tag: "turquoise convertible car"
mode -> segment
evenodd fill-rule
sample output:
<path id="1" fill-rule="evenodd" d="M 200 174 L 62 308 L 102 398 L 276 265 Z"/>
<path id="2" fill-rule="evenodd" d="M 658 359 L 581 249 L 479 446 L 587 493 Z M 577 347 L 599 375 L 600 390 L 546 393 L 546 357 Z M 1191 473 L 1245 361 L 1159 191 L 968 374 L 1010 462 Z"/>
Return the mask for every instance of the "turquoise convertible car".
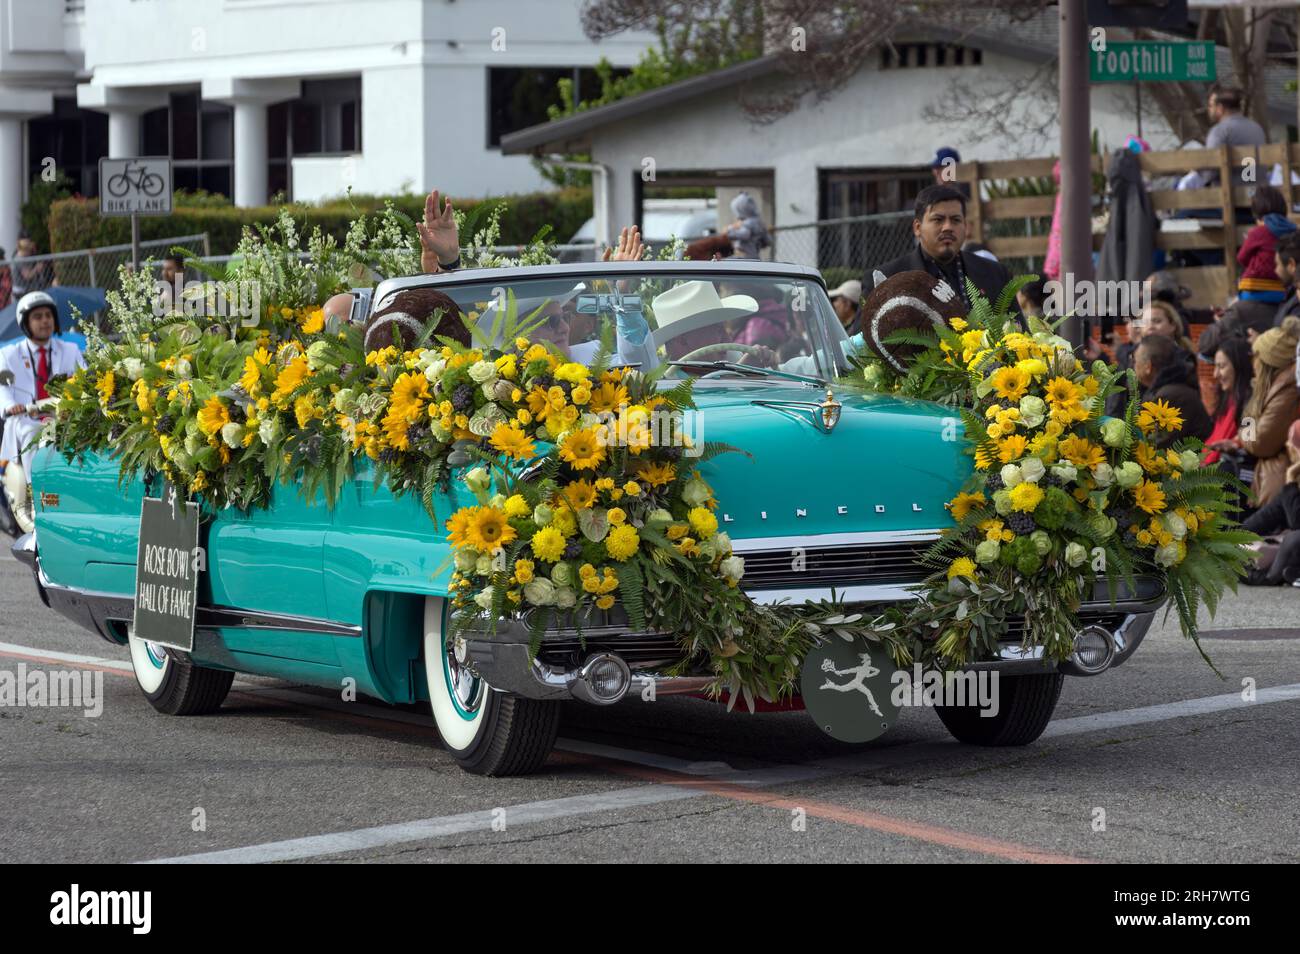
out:
<path id="1" fill-rule="evenodd" d="M 502 776 L 536 770 L 554 744 L 562 704 L 609 705 L 652 683 L 656 694 L 699 693 L 710 681 L 706 672 L 665 674 L 679 659 L 672 633 L 633 632 L 612 616 L 575 631 L 550 630 L 534 654 L 525 622 L 499 627 L 491 638 L 443 639 L 448 623 L 449 543 L 413 494 L 399 497 L 375 483 L 365 456 L 334 508 L 279 485 L 267 510 L 222 509 L 203 529 L 208 565 L 199 582 L 193 647 L 185 653 L 136 638 L 131 629 L 142 498 L 159 494 L 159 481 L 119 486 L 117 461 L 93 458 L 71 463 L 45 447 L 32 467 L 37 529 L 15 542 L 13 554 L 32 568 L 42 602 L 111 643 L 128 646 L 141 691 L 158 710 L 175 715 L 205 714 L 221 706 L 236 672 L 283 678 L 337 690 L 351 678 L 359 692 L 390 703 L 428 702 L 445 745 L 468 771 Z M 467 314 L 485 315 L 511 295 L 523 309 L 543 308 L 549 319 L 546 334 L 580 360 L 597 336 L 593 289 L 617 286 L 641 323 L 619 328 L 619 359 L 641 365 L 672 362 L 663 383 L 694 376 L 700 435 L 749 451 L 712 458 L 702 468 L 722 504 L 717 517 L 745 561 L 743 585 L 757 602 L 809 601 L 836 595 L 863 607 L 911 598 L 908 587 L 925 575 L 917 556 L 949 522 L 945 506 L 966 477 L 969 460 L 953 435 L 951 410 L 921 402 L 834 388 L 852 345 L 832 310 L 820 273 L 805 267 L 741 261 L 605 263 L 467 271 L 385 281 L 373 292 L 372 314 L 405 287 L 433 285 Z M 1093 649 L 1057 666 L 1022 648 L 1019 632 L 1007 631 L 1002 652 L 973 666 L 1001 672 L 1001 706 L 993 717 L 940 706 L 939 716 L 957 739 L 978 744 L 1024 744 L 1038 737 L 1051 717 L 1065 675 L 1091 675 L 1124 662 L 1140 644 L 1163 594 L 1142 591 L 1086 604 L 1081 614 Z M 444 517 L 474 499 L 454 483 L 435 509 Z"/>

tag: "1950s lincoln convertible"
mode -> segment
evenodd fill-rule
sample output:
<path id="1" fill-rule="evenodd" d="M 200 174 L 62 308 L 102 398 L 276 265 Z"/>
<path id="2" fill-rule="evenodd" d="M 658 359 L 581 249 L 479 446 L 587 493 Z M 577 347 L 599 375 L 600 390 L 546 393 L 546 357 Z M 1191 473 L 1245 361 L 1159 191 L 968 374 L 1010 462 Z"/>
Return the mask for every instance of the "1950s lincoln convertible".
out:
<path id="1" fill-rule="evenodd" d="M 32 478 L 37 528 L 13 545 L 14 555 L 32 568 L 42 602 L 111 643 L 128 646 L 140 689 L 157 710 L 176 716 L 209 713 L 221 706 L 236 672 L 283 678 L 338 690 L 350 678 L 360 692 L 390 703 L 427 702 L 448 749 L 469 772 L 509 774 L 536 770 L 554 745 L 561 704 L 611 705 L 652 685 L 654 695 L 702 693 L 713 676 L 684 667 L 674 633 L 635 629 L 617 611 L 589 620 L 580 633 L 550 624 L 537 641 L 525 613 L 484 633 L 446 640 L 454 603 L 452 546 L 416 494 L 397 495 L 373 479 L 373 461 L 358 451 L 352 477 L 333 506 L 277 484 L 267 508 L 221 507 L 201 529 L 207 564 L 198 581 L 192 650 L 182 651 L 137 638 L 132 627 L 143 498 L 160 495 L 161 478 L 119 485 L 118 461 L 93 454 L 69 461 L 48 446 L 36 454 Z M 951 432 L 951 408 L 834 386 L 852 348 L 815 269 L 758 262 L 623 262 L 467 271 L 385 281 L 374 290 L 372 315 L 411 286 L 434 286 L 468 316 L 488 316 L 506 299 L 549 320 L 543 335 L 582 361 L 598 338 L 610 299 L 645 322 L 648 335 L 619 334 L 616 361 L 642 368 L 670 362 L 660 388 L 694 380 L 694 432 L 747 451 L 714 456 L 700 467 L 718 502 L 716 520 L 745 564 L 740 586 L 759 604 L 818 602 L 832 595 L 854 609 L 912 599 L 908 587 L 929 574 L 918 557 L 952 521 L 945 507 L 969 473 L 970 461 Z M 1048 661 L 1009 627 L 1000 651 L 967 666 L 1000 673 L 1000 702 L 995 715 L 942 705 L 938 713 L 956 739 L 977 744 L 1016 745 L 1037 739 L 1051 717 L 1065 675 L 1093 675 L 1124 662 L 1139 645 L 1164 594 L 1141 588 L 1113 600 L 1098 592 L 1082 605 L 1078 652 L 1063 663 Z M 440 521 L 475 500 L 458 473 L 432 503 Z"/>

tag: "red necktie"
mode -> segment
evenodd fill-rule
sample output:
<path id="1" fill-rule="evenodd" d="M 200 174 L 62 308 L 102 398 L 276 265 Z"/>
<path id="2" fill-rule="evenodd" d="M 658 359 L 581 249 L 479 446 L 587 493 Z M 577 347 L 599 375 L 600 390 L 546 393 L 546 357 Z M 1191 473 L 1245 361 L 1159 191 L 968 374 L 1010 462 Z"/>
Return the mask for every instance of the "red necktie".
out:
<path id="1" fill-rule="evenodd" d="M 36 397 L 38 401 L 47 398 L 46 383 L 50 376 L 50 372 L 48 354 L 48 348 L 43 345 L 40 349 L 40 356 L 39 365 L 36 378 Z"/>

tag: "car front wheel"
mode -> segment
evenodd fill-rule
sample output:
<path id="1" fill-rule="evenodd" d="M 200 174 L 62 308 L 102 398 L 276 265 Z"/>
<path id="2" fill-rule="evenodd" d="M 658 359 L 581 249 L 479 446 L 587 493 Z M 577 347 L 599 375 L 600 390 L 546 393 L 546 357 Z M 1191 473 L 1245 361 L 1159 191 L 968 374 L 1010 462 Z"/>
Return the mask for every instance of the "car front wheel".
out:
<path id="1" fill-rule="evenodd" d="M 963 743 L 985 746 L 1023 746 L 1035 741 L 1044 731 L 1051 719 L 1065 678 L 1060 672 L 1012 676 L 1000 675 L 997 686 L 998 709 L 995 715 L 985 718 L 978 706 L 936 706 L 940 719 L 953 737 Z"/>
<path id="2" fill-rule="evenodd" d="M 169 715 L 201 715 L 216 711 L 224 701 L 231 687 L 235 675 L 232 671 L 207 668 L 182 660 L 172 651 L 155 643 L 137 637 L 128 628 L 128 643 L 136 682 L 154 709 Z"/>
<path id="3" fill-rule="evenodd" d="M 553 747 L 559 729 L 560 703 L 504 695 L 494 690 L 457 661 L 446 640 L 447 607 L 445 599 L 430 597 L 425 603 L 423 648 L 431 709 L 444 745 L 463 769 L 476 775 L 503 776 L 530 774 L 542 766 Z"/>

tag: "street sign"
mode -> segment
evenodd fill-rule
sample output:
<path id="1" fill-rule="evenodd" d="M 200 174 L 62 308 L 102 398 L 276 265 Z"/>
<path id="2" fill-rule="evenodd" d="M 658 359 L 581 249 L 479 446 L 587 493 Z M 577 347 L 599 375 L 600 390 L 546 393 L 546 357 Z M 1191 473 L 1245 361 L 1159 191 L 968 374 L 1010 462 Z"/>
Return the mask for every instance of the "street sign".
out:
<path id="1" fill-rule="evenodd" d="M 165 646 L 188 652 L 192 651 L 199 572 L 203 564 L 199 556 L 199 509 L 196 503 L 186 501 L 171 484 L 164 484 L 162 498 L 145 497 L 142 502 L 138 548 L 133 627 L 134 636 Z"/>
<path id="2" fill-rule="evenodd" d="M 100 214 L 106 216 L 152 215 L 167 215 L 172 213 L 172 179 L 171 158 L 163 157 L 104 158 L 99 159 Z"/>
<path id="3" fill-rule="evenodd" d="M 1151 82 L 1172 81 L 1213 82 L 1216 78 L 1215 52 L 1213 42 L 1129 41 L 1107 41 L 1103 50 L 1089 49 L 1090 82 L 1127 82 L 1136 81 Z"/>

